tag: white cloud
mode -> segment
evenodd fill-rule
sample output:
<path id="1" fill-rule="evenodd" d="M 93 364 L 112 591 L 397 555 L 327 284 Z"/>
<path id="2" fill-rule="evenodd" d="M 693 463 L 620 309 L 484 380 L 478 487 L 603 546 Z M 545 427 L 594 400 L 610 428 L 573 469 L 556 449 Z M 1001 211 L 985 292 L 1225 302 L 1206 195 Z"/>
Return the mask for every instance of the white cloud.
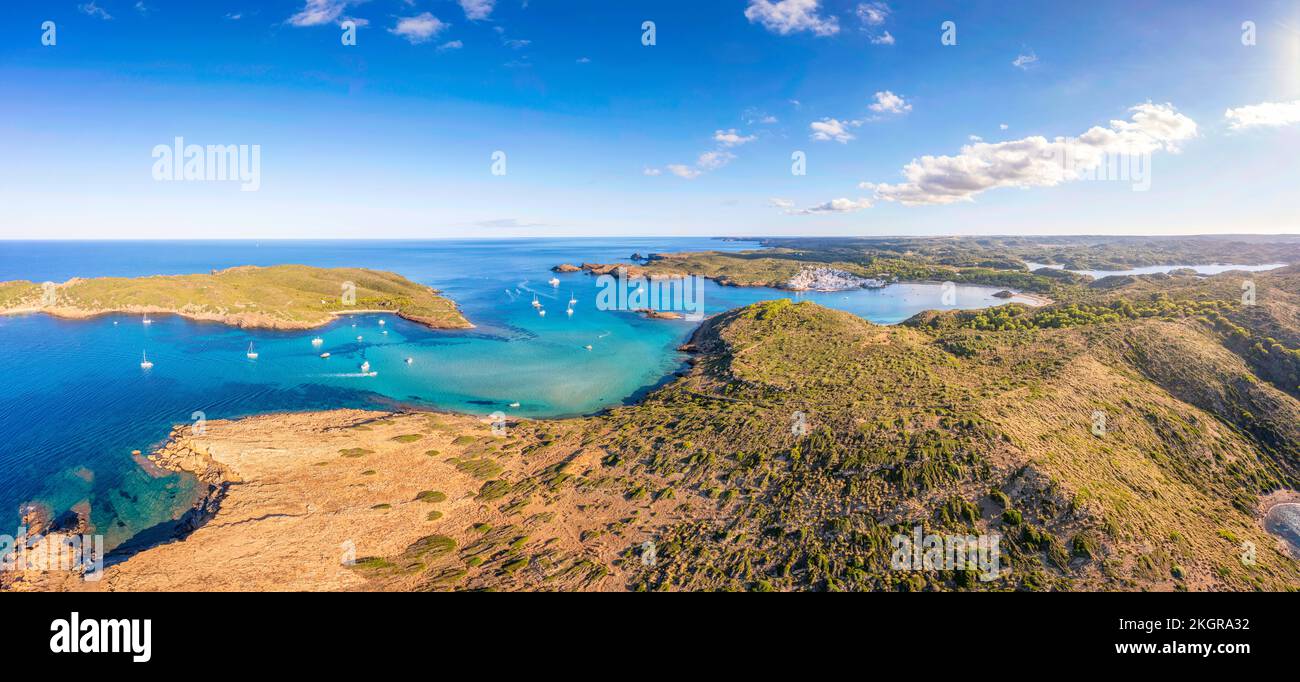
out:
<path id="1" fill-rule="evenodd" d="M 796 211 L 787 209 L 788 213 L 800 215 L 834 214 L 856 212 L 870 207 L 874 204 L 870 199 L 864 198 L 853 200 L 846 198 L 837 198 L 829 201 Z"/>
<path id="2" fill-rule="evenodd" d="M 1038 61 L 1038 57 L 1031 52 L 1030 54 L 1020 54 L 1012 63 L 1012 65 L 1023 70 L 1026 70 Z"/>
<path id="3" fill-rule="evenodd" d="M 819 0 L 751 0 L 743 15 L 752 23 L 758 23 L 768 30 L 781 35 L 808 31 L 818 36 L 835 35 L 839 30 L 838 18 L 834 17 L 823 18 L 819 13 Z"/>
<path id="4" fill-rule="evenodd" d="M 103 9 L 97 6 L 93 0 L 91 2 L 77 6 L 80 11 L 87 15 L 105 20 L 111 20 L 113 17 Z"/>
<path id="5" fill-rule="evenodd" d="M 817 141 L 833 141 L 844 144 L 856 138 L 848 131 L 848 127 L 856 127 L 861 125 L 861 121 L 842 121 L 832 118 L 825 118 L 820 121 L 815 121 L 810 124 L 811 133 L 810 138 Z"/>
<path id="6" fill-rule="evenodd" d="M 871 110 L 878 113 L 901 114 L 912 111 L 912 105 L 899 96 L 887 90 L 886 91 L 876 92 L 874 96 L 875 102 L 867 107 Z"/>
<path id="7" fill-rule="evenodd" d="M 769 198 L 769 205 L 787 212 L 794 208 L 795 204 L 793 200 L 781 198 Z"/>
<path id="8" fill-rule="evenodd" d="M 969 140 L 973 142 L 982 142 L 983 140 L 984 139 L 980 136 L 976 135 L 971 134 L 973 135 L 969 135 Z"/>
<path id="9" fill-rule="evenodd" d="M 757 139 L 755 135 L 744 136 L 739 133 L 735 128 L 725 130 L 716 130 L 712 139 L 725 147 L 732 147 L 739 146 Z"/>
<path id="10" fill-rule="evenodd" d="M 697 167 L 706 171 L 711 170 L 715 170 L 724 166 L 737 157 L 730 152 L 718 150 L 701 153 L 697 160 Z"/>
<path id="11" fill-rule="evenodd" d="M 289 18 L 288 23 L 296 27 L 307 27 L 327 24 L 336 22 L 349 4 L 349 0 L 307 0 L 306 4 L 300 11 Z"/>
<path id="12" fill-rule="evenodd" d="M 1228 122 L 1231 130 L 1238 131 L 1256 127 L 1280 127 L 1300 123 L 1300 99 L 1292 102 L 1269 102 L 1227 109 L 1224 115 Z"/>
<path id="13" fill-rule="evenodd" d="M 944 204 L 970 200 L 984 191 L 1001 187 L 1048 187 L 1080 179 L 1106 162 L 1108 157 L 1119 155 L 1135 156 L 1160 151 L 1177 152 L 1179 143 L 1197 136 L 1197 124 L 1168 104 L 1145 103 L 1131 108 L 1131 120 L 1112 120 L 1107 127 L 1095 126 L 1076 138 L 1058 137 L 1052 140 L 1037 136 L 996 143 L 979 142 L 963 146 L 956 156 L 924 156 L 909 163 L 902 171 L 906 181 L 896 184 L 861 183 L 861 189 L 874 190 L 877 199 L 900 202 L 905 205 Z"/>
<path id="14" fill-rule="evenodd" d="M 896 41 L 894 37 L 886 30 L 880 35 L 871 37 L 872 44 L 881 45 L 894 45 Z"/>
<path id="15" fill-rule="evenodd" d="M 1005 123 L 1001 123 L 999 126 L 1000 130 L 1004 131 L 1009 129 L 1009 125 Z"/>
<path id="16" fill-rule="evenodd" d="M 866 25 L 873 26 L 878 26 L 884 22 L 892 10 L 883 2 L 860 3 L 856 9 L 856 14 L 861 22 Z"/>
<path id="17" fill-rule="evenodd" d="M 503 39 L 503 44 L 512 49 L 521 49 L 530 45 L 532 41 L 527 39 Z"/>
<path id="18" fill-rule="evenodd" d="M 453 40 L 442 44 L 438 48 L 439 51 L 447 51 L 459 49 L 463 48 L 463 42 L 459 40 Z"/>
<path id="19" fill-rule="evenodd" d="M 591 63 L 591 59 L 585 56 L 577 59 L 576 63 L 582 64 L 586 64 Z"/>
<path id="20" fill-rule="evenodd" d="M 742 114 L 742 120 L 748 125 L 761 124 L 768 125 L 778 123 L 778 118 L 754 107 L 749 107 Z"/>
<path id="21" fill-rule="evenodd" d="M 677 176 L 687 179 L 693 179 L 702 174 L 702 171 L 687 165 L 679 164 L 671 164 L 667 166 L 667 170 Z"/>
<path id="22" fill-rule="evenodd" d="M 419 44 L 427 42 L 449 26 L 427 11 L 416 16 L 399 18 L 397 24 L 388 31 L 406 39 L 412 44 Z"/>
<path id="23" fill-rule="evenodd" d="M 467 19 L 476 21 L 488 18 L 494 8 L 495 0 L 458 0 L 459 4 L 463 10 Z"/>
<path id="24" fill-rule="evenodd" d="M 647 167 L 643 169 L 643 174 L 647 176 L 657 176 L 661 175 L 660 169 L 655 168 L 651 167 Z"/>

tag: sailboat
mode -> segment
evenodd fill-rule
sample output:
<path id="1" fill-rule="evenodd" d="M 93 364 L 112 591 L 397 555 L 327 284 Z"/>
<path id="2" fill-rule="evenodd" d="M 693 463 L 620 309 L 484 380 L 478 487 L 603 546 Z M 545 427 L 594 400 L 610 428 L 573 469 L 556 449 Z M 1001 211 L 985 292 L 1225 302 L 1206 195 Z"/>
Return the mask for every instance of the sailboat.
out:
<path id="1" fill-rule="evenodd" d="M 570 316 L 574 315 L 574 308 L 570 306 L 566 310 L 566 314 Z"/>
<path id="2" fill-rule="evenodd" d="M 250 342 L 250 345 L 246 354 L 247 359 L 257 359 L 259 355 L 255 350 L 252 342 Z"/>
<path id="3" fill-rule="evenodd" d="M 363 361 L 362 365 L 361 365 L 360 369 L 362 373 L 369 373 L 370 369 L 370 363 L 367 361 Z"/>
<path id="4" fill-rule="evenodd" d="M 140 363 L 140 367 L 146 370 L 151 368 L 155 365 L 147 359 L 147 354 L 142 350 L 142 362 Z"/>
<path id="5" fill-rule="evenodd" d="M 573 295 L 571 291 L 571 296 L 568 302 L 569 306 L 571 307 L 577 303 L 577 300 Z"/>
<path id="6" fill-rule="evenodd" d="M 543 309 L 539 307 L 538 312 L 539 316 L 543 317 L 546 315 L 546 311 Z"/>
<path id="7" fill-rule="evenodd" d="M 153 323 L 153 320 L 149 319 L 147 313 L 145 314 L 144 314 L 142 319 L 142 323 L 146 325 L 149 325 Z"/>
<path id="8" fill-rule="evenodd" d="M 556 278 L 557 277 L 553 277 L 547 282 L 553 287 L 558 287 L 561 281 Z"/>
<path id="9" fill-rule="evenodd" d="M 323 343 L 323 339 L 319 337 L 312 338 L 311 344 L 315 347 L 320 347 Z"/>
<path id="10" fill-rule="evenodd" d="M 380 326 L 384 326 L 386 324 L 385 320 L 381 319 L 377 322 Z"/>
<path id="11" fill-rule="evenodd" d="M 534 298 L 531 305 L 535 308 L 541 308 L 542 304 L 539 302 L 536 292 Z"/>

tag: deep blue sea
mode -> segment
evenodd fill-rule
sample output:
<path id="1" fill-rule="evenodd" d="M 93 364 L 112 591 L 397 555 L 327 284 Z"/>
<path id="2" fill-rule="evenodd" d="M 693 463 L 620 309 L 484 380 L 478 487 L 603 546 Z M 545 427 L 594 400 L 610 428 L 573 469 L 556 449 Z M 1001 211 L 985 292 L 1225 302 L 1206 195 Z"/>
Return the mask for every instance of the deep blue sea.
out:
<path id="1" fill-rule="evenodd" d="M 480 414 L 499 411 L 537 418 L 585 414 L 630 400 L 683 365 L 677 348 L 696 326 L 686 320 L 647 320 L 633 313 L 596 310 L 596 279 L 582 273 L 558 275 L 560 286 L 548 285 L 553 264 L 625 260 L 633 253 L 755 248 L 755 244 L 694 238 L 621 238 L 433 241 L 114 242 L 0 242 L 0 280 L 61 281 L 76 277 L 198 273 L 238 265 L 302 264 L 327 267 L 352 266 L 388 270 L 436 288 L 458 303 L 475 330 L 433 331 L 389 315 L 360 314 L 342 318 L 322 329 L 297 332 L 251 331 L 160 315 L 148 326 L 137 316 L 108 316 L 84 320 L 61 320 L 39 314 L 0 318 L 0 529 L 17 529 L 19 505 L 35 500 L 60 514 L 83 502 L 91 507 L 91 520 L 110 548 L 147 529 L 159 530 L 190 504 L 195 486 L 187 475 L 152 476 L 131 457 L 131 450 L 147 452 L 164 440 L 174 424 L 192 423 L 198 412 L 208 420 L 279 411 L 414 406 Z M 880 323 L 896 323 L 924 309 L 984 307 L 1004 303 L 984 287 L 958 287 L 956 306 L 943 306 L 938 284 L 897 284 L 881 289 L 799 295 Z M 706 314 L 793 293 L 774 290 L 722 287 L 709 283 L 705 289 Z M 541 318 L 530 303 L 535 292 L 549 313 Z M 569 297 L 578 299 L 573 316 L 564 313 Z M 155 365 L 150 370 L 139 367 L 143 351 Z M 252 342 L 260 356 L 253 361 L 244 355 Z M 370 362 L 374 377 L 359 372 L 361 362 Z M 318 335 L 324 342 L 320 349 L 310 343 Z"/>

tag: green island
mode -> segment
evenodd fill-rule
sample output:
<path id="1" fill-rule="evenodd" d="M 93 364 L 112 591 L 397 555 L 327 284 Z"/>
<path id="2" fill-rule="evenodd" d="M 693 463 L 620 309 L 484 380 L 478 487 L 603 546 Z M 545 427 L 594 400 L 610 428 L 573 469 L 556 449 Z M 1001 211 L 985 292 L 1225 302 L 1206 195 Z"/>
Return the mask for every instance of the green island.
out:
<path id="1" fill-rule="evenodd" d="M 321 268 L 298 265 L 279 265 L 270 267 L 240 266 L 206 274 L 164 275 L 134 278 L 102 277 L 47 284 L 24 281 L 0 282 L 0 314 L 43 312 L 61 317 L 80 318 L 112 313 L 145 314 L 175 314 L 192 319 L 214 321 L 247 328 L 302 329 L 323 326 L 340 314 L 376 311 L 388 312 L 433 328 L 471 328 L 455 304 L 431 288 L 410 281 L 394 273 L 357 268 Z"/>

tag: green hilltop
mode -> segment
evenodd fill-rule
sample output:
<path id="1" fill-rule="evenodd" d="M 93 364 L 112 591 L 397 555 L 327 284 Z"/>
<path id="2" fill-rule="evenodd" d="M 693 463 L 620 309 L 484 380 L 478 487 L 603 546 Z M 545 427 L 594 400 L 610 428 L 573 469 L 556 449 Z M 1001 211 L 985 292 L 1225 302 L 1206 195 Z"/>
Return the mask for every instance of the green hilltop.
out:
<path id="1" fill-rule="evenodd" d="M 392 273 L 358 268 L 320 268 L 298 265 L 280 265 L 268 267 L 244 266 L 215 271 L 209 274 L 165 275 L 135 278 L 108 277 L 70 280 L 62 284 L 46 285 L 23 281 L 0 282 L 0 313 L 42 312 L 74 318 L 109 313 L 172 313 L 195 319 L 213 320 L 244 327 L 307 328 L 325 325 L 336 315 L 360 311 L 387 311 L 434 328 L 463 328 L 471 326 L 454 304 L 435 290 Z M 355 300 L 344 300 L 349 291 Z"/>

